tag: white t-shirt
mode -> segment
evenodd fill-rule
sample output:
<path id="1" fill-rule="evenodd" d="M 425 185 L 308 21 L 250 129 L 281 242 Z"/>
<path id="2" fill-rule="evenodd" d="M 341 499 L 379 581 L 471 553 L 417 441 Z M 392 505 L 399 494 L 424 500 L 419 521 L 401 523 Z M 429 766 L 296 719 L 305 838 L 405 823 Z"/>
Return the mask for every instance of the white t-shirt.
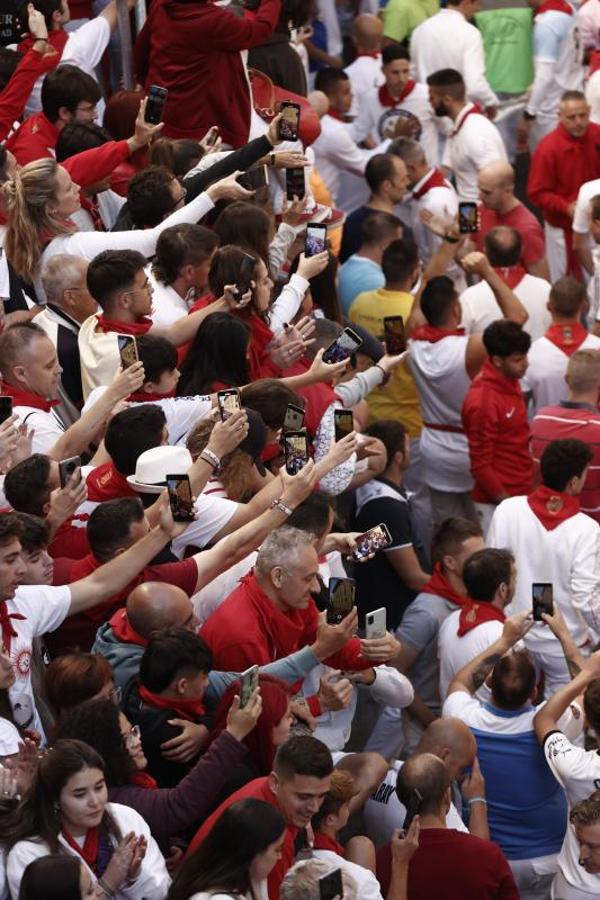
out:
<path id="1" fill-rule="evenodd" d="M 528 356 L 528 369 L 520 384 L 524 393 L 532 392 L 532 415 L 536 414 L 543 407 L 556 405 L 568 398 L 568 386 L 565 379 L 569 358 L 558 346 L 544 336 L 532 343 Z M 600 338 L 590 333 L 578 348 L 593 350 L 600 349 Z"/>
<path id="2" fill-rule="evenodd" d="M 377 58 L 367 55 L 358 56 L 345 70 L 351 82 L 353 99 L 349 115 L 356 117 L 359 113 L 363 99 L 372 89 L 380 86 L 386 81 L 382 71 L 382 65 L 381 54 L 377 54 Z"/>
<path id="3" fill-rule="evenodd" d="M 523 327 L 533 341 L 542 338 L 552 323 L 551 316 L 547 308 L 547 304 L 551 286 L 546 280 L 526 273 L 518 284 L 513 289 L 515 294 L 526 309 L 529 316 Z M 469 335 L 482 333 L 489 324 L 502 318 L 503 315 L 492 290 L 487 282 L 482 281 L 464 290 L 460 297 L 461 311 L 461 324 Z"/>
<path id="4" fill-rule="evenodd" d="M 18 731 L 12 723 L 6 719 L 0 717 L 0 757 L 6 757 L 18 753 L 19 745 L 22 739 Z"/>
<path id="5" fill-rule="evenodd" d="M 454 172 L 459 200 L 476 202 L 480 199 L 477 184 L 478 172 L 488 164 L 500 160 L 508 162 L 505 146 L 499 131 L 493 123 L 483 115 L 473 111 L 473 104 L 466 104 L 455 121 L 453 130 L 447 140 L 443 155 L 442 163 Z"/>
<path id="6" fill-rule="evenodd" d="M 32 453 L 48 454 L 50 450 L 59 438 L 63 436 L 65 429 L 63 424 L 53 409 L 47 412 L 38 408 L 16 405 L 12 410 L 18 417 L 18 424 L 25 423 L 29 429 L 34 429 L 34 434 L 32 442 Z"/>
<path id="7" fill-rule="evenodd" d="M 572 228 L 573 232 L 581 234 L 589 233 L 591 219 L 590 210 L 590 202 L 595 196 L 600 195 L 600 179 L 595 179 L 581 184 L 577 198 L 575 211 L 573 219 Z"/>
<path id="8" fill-rule="evenodd" d="M 458 627 L 461 610 L 456 610 L 450 614 L 440 627 L 438 643 L 438 655 L 440 667 L 440 698 L 443 703 L 446 698 L 449 686 L 457 672 L 490 646 L 501 636 L 503 628 L 502 622 L 496 620 L 482 623 L 462 636 L 458 636 Z"/>
<path id="9" fill-rule="evenodd" d="M 240 505 L 236 502 L 227 499 L 201 494 L 194 503 L 198 518 L 187 527 L 183 534 L 175 538 L 171 545 L 171 549 L 175 556 L 182 560 L 187 546 L 202 548 L 211 542 L 213 538 L 230 520 L 234 516 Z"/>
<path id="10" fill-rule="evenodd" d="M 339 868 L 348 873 L 354 880 L 356 884 L 356 897 L 362 900 L 383 900 L 379 883 L 373 873 L 368 869 L 350 861 L 330 850 L 316 849 L 313 852 L 313 857 L 320 859 L 331 864 L 332 868 Z"/>
<path id="11" fill-rule="evenodd" d="M 181 297 L 171 285 L 166 285 L 156 279 L 152 272 L 150 264 L 145 269 L 146 274 L 153 289 L 152 306 L 152 312 L 151 317 L 154 324 L 161 327 L 167 327 L 179 319 L 188 315 L 189 309 L 186 299 Z"/>

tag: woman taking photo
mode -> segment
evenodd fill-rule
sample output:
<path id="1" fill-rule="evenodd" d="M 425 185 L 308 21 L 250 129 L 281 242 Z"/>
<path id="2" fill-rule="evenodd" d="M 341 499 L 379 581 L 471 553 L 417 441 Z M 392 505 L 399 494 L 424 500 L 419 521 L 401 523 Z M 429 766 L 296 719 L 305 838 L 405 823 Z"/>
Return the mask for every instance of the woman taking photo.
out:
<path id="1" fill-rule="evenodd" d="M 119 900 L 164 900 L 170 881 L 163 857 L 146 823 L 138 813 L 128 807 L 108 802 L 103 760 L 91 747 L 77 740 L 61 740 L 41 758 L 32 785 L 18 807 L 0 820 L 0 839 L 7 848 L 7 879 L 12 898 L 17 898 L 25 870 L 33 860 L 53 854 L 72 856 L 85 866 L 92 882 L 106 888 L 105 893 Z M 119 882 L 123 867 L 123 856 L 127 864 L 124 881 Z"/>
<path id="2" fill-rule="evenodd" d="M 285 835 L 285 823 L 279 810 L 263 801 L 249 798 L 237 802 L 227 809 L 217 821 L 203 843 L 188 857 L 179 871 L 169 892 L 167 900 L 257 900 L 267 900 L 267 878 L 280 857 Z"/>

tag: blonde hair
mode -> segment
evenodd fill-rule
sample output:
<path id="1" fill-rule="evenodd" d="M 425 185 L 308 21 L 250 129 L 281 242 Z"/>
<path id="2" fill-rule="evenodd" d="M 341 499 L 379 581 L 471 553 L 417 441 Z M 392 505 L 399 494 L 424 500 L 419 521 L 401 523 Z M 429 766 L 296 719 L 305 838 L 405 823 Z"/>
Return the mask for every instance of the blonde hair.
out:
<path id="1" fill-rule="evenodd" d="M 224 488 L 230 500 L 240 501 L 248 491 L 251 481 L 254 462 L 248 453 L 240 449 L 236 449 L 221 458 L 221 467 L 218 477 Z M 195 461 L 208 444 L 215 424 L 215 417 L 218 413 L 203 419 L 193 428 L 187 439 L 186 446 Z"/>
<path id="2" fill-rule="evenodd" d="M 32 282 L 38 274 L 39 264 L 45 241 L 61 234 L 69 234 L 73 230 L 48 212 L 47 207 L 56 197 L 56 180 L 58 165 L 54 159 L 42 159 L 30 163 L 15 173 L 14 177 L 3 185 L 2 189 L 5 195 L 8 213 L 8 226 L 5 243 L 7 258 L 19 276 L 28 282 Z"/>
<path id="3" fill-rule="evenodd" d="M 600 350 L 578 350 L 570 357 L 566 374 L 566 379 L 570 389 L 576 393 L 581 393 L 600 388 Z"/>

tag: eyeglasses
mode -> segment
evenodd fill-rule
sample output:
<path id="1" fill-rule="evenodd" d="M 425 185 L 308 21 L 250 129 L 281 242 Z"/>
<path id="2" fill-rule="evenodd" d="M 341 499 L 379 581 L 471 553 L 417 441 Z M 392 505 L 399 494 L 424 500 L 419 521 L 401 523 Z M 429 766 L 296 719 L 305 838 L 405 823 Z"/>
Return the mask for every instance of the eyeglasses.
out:
<path id="1" fill-rule="evenodd" d="M 131 290 L 122 292 L 125 294 L 133 294 L 141 292 L 145 292 L 147 294 L 151 295 L 153 292 L 153 288 L 151 282 L 147 279 L 145 283 L 141 287 L 135 288 Z"/>
<path id="2" fill-rule="evenodd" d="M 129 731 L 122 735 L 123 742 L 125 747 L 129 748 L 141 741 L 141 731 L 139 725 L 133 725 Z"/>

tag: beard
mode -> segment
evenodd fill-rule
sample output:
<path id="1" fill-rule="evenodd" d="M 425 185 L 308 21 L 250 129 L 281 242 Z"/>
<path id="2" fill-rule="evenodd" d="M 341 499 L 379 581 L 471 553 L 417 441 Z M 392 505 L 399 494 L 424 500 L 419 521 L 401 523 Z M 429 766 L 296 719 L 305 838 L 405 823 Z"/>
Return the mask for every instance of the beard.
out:
<path id="1" fill-rule="evenodd" d="M 439 101 L 438 103 L 433 106 L 434 113 L 438 117 L 446 117 L 450 115 L 448 108 L 443 101 Z"/>

